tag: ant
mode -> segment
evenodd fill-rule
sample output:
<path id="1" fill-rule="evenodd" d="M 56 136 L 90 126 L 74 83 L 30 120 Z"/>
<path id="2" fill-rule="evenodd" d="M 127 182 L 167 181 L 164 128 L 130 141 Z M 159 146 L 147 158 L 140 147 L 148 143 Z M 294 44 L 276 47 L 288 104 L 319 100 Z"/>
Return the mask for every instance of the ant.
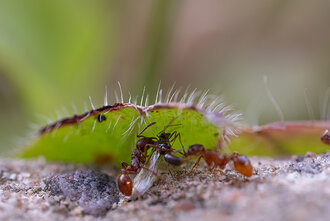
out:
<path id="1" fill-rule="evenodd" d="M 195 144 L 190 146 L 184 154 L 185 158 L 189 158 L 193 156 L 199 156 L 199 157 L 193 166 L 191 170 L 192 171 L 196 167 L 199 162 L 201 158 L 203 158 L 207 164 L 209 166 L 213 165 L 213 168 L 218 167 L 221 169 L 225 169 L 224 168 L 229 161 L 233 161 L 235 169 L 240 173 L 245 176 L 249 177 L 252 176 L 253 172 L 253 168 L 251 164 L 249 159 L 244 155 L 241 155 L 236 152 L 233 153 L 229 155 L 226 155 L 222 156 L 215 152 L 216 151 L 209 150 L 205 150 L 204 146 L 200 144 Z"/>
<path id="2" fill-rule="evenodd" d="M 324 134 L 322 135 L 321 140 L 324 144 L 330 145 L 330 134 L 329 130 L 325 130 Z"/>
<path id="3" fill-rule="evenodd" d="M 129 197 L 132 193 L 132 181 L 128 174 L 136 174 L 140 172 L 142 168 L 148 170 L 158 177 L 159 175 L 145 167 L 145 162 L 146 164 L 148 150 L 151 148 L 158 151 L 162 155 L 164 155 L 164 160 L 168 163 L 177 166 L 182 164 L 184 160 L 182 158 L 175 156 L 170 153 L 176 152 L 172 147 L 173 143 L 178 137 L 182 147 L 181 136 L 177 131 L 170 133 L 165 132 L 168 127 L 173 126 L 178 126 L 181 124 L 175 124 L 171 125 L 176 118 L 173 118 L 165 128 L 157 134 L 157 137 L 148 137 L 141 135 L 145 130 L 155 124 L 157 122 L 153 122 L 146 126 L 136 137 L 141 138 L 136 144 L 136 149 L 133 150 L 131 157 L 131 164 L 124 162 L 121 163 L 122 167 L 121 171 L 121 175 L 117 178 L 117 182 L 120 192 Z"/>

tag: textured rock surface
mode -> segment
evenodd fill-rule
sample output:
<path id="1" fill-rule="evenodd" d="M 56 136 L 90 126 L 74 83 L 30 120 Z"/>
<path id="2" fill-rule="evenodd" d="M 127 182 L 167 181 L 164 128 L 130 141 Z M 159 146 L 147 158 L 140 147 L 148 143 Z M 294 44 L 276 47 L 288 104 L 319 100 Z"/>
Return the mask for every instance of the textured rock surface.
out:
<path id="1" fill-rule="evenodd" d="M 171 168 L 171 173 L 165 172 L 160 175 L 164 178 L 155 184 L 140 200 L 132 201 L 126 197 L 120 195 L 119 203 L 114 203 L 105 216 L 96 218 L 91 215 L 86 215 L 86 207 L 79 203 L 85 193 L 85 199 L 104 199 L 100 191 L 93 192 L 94 188 L 88 188 L 89 184 L 104 186 L 106 178 L 102 174 L 89 171 L 80 171 L 85 168 L 90 170 L 91 166 L 46 163 L 43 159 L 31 161 L 0 159 L 0 220 L 67 220 L 231 220 L 327 220 L 330 216 L 330 153 L 322 155 L 310 154 L 289 159 L 251 158 L 256 173 L 250 178 L 244 178 L 229 167 L 223 173 L 217 170 L 211 171 L 202 164 L 191 175 L 185 175 L 187 169 L 177 170 Z M 109 168 L 91 168 L 100 170 L 114 177 L 119 173 Z M 84 180 L 85 184 L 71 184 L 66 182 L 71 179 Z M 62 180 L 62 185 L 50 184 L 50 179 Z M 73 187 L 78 187 L 78 192 L 64 192 Z M 108 209 L 110 204 L 101 200 L 105 204 L 104 208 Z M 93 212 L 93 207 L 89 207 L 90 212 Z M 87 181 L 81 177 L 88 177 Z M 85 185 L 85 190 L 81 185 Z M 67 173 L 66 175 L 57 175 Z M 53 193 L 61 193 L 57 195 Z"/>
<path id="2" fill-rule="evenodd" d="M 56 196 L 65 196 L 68 200 L 76 202 L 82 208 L 84 213 L 97 216 L 101 216 L 105 215 L 108 210 L 111 209 L 112 205 L 119 202 L 119 192 L 116 185 L 115 179 L 114 179 L 106 174 L 97 171 L 87 170 L 75 170 L 75 171 L 58 175 L 51 176 L 43 180 L 47 188 L 50 192 Z"/>

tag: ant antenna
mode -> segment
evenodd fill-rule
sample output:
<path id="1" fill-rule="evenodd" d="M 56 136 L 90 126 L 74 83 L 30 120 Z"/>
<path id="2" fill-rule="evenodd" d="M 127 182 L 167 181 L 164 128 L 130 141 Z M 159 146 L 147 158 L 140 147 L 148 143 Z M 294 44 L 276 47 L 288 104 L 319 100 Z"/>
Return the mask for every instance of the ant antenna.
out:
<path id="1" fill-rule="evenodd" d="M 177 119 L 179 117 L 174 117 L 164 128 L 164 129 L 157 134 L 157 136 L 164 132 L 168 127 L 175 126 L 179 126 L 183 124 L 176 124 L 170 125 L 174 122 L 173 121 Z"/>
<path id="2" fill-rule="evenodd" d="M 137 137 L 141 137 L 141 134 L 148 128 L 157 123 L 155 122 L 153 122 L 151 123 L 144 128 L 137 136 Z"/>
<path id="3" fill-rule="evenodd" d="M 314 113 L 310 100 L 311 100 L 309 95 L 310 95 L 308 90 L 309 89 L 305 88 L 304 93 L 305 102 L 307 109 L 310 120 L 314 120 L 316 119 Z"/>
<path id="4" fill-rule="evenodd" d="M 284 117 L 283 113 L 280 108 L 279 104 L 277 103 L 270 90 L 268 86 L 268 78 L 265 74 L 263 77 L 263 78 L 266 91 L 268 96 L 270 100 L 274 106 L 280 118 L 280 121 L 283 122 L 284 122 Z"/>

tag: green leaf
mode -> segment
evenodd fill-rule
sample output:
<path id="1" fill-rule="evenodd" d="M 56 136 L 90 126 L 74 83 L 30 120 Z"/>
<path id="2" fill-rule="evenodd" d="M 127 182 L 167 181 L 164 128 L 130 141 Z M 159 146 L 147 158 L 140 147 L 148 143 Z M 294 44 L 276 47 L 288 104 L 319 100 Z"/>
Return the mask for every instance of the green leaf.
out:
<path id="1" fill-rule="evenodd" d="M 249 155 L 266 155 L 270 156 L 279 155 L 300 154 L 304 154 L 307 152 L 311 152 L 320 153 L 329 150 L 329 146 L 321 142 L 321 137 L 326 129 L 330 128 L 330 121 L 303 121 L 299 122 L 277 122 L 258 127 L 241 127 L 241 133 L 231 139 L 231 143 L 229 147 L 232 151 L 236 151 L 242 154 Z"/>
<path id="2" fill-rule="evenodd" d="M 42 129 L 39 136 L 35 138 L 33 142 L 25 148 L 21 156 L 27 158 L 43 156 L 48 160 L 56 160 L 70 162 L 80 162 L 84 163 L 88 162 L 111 161 L 119 166 L 121 161 L 129 161 L 137 139 L 136 135 L 151 122 L 157 122 L 142 134 L 149 137 L 155 137 L 172 119 L 174 124 L 180 125 L 169 127 L 165 132 L 173 132 L 174 130 L 180 133 L 182 142 L 185 147 L 193 144 L 200 143 L 209 149 L 215 149 L 221 137 L 224 125 L 230 125 L 230 122 L 223 113 L 219 113 L 209 112 L 196 106 L 177 104 L 160 104 L 147 107 L 143 107 L 130 104 L 116 104 L 113 106 L 108 106 L 77 116 L 57 122 Z M 173 146 L 176 149 L 182 148 L 177 138 Z"/>

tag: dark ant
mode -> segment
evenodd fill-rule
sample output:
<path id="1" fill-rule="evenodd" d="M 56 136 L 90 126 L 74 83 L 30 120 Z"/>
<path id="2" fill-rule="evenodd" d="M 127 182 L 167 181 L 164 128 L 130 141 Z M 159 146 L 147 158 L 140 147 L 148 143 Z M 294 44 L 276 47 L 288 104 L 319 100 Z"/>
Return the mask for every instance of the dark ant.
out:
<path id="1" fill-rule="evenodd" d="M 104 115 L 100 114 L 96 116 L 96 118 L 98 122 L 102 122 L 106 120 L 106 117 Z"/>
<path id="2" fill-rule="evenodd" d="M 190 146 L 185 154 L 184 153 L 185 157 L 199 156 L 199 157 L 193 166 L 191 170 L 191 171 L 196 167 L 202 157 L 204 159 L 208 166 L 212 166 L 213 164 L 213 168 L 218 167 L 221 169 L 225 169 L 224 168 L 229 161 L 233 161 L 236 171 L 240 173 L 245 176 L 249 177 L 252 176 L 253 172 L 253 168 L 249 160 L 245 155 L 241 155 L 236 152 L 233 153 L 229 155 L 220 156 L 217 152 L 210 150 L 205 150 L 204 146 L 200 144 L 195 144 Z"/>
<path id="3" fill-rule="evenodd" d="M 142 139 L 138 140 L 136 144 L 136 149 L 133 150 L 131 157 L 131 164 L 124 162 L 120 163 L 122 164 L 121 175 L 117 179 L 118 188 L 124 195 L 129 196 L 132 194 L 132 181 L 128 174 L 137 174 L 142 168 L 148 170 L 148 168 L 144 167 L 147 159 L 147 153 L 150 148 L 159 151 L 160 155 L 164 155 L 164 160 L 168 163 L 177 166 L 182 164 L 184 160 L 182 158 L 172 155 L 171 152 L 176 152 L 172 147 L 173 142 L 178 138 L 182 146 L 180 133 L 175 131 L 171 133 L 166 133 L 165 131 L 168 127 L 173 126 L 178 126 L 181 124 L 171 125 L 175 118 L 170 121 L 168 125 L 164 127 L 164 129 L 157 134 L 157 137 L 146 137 L 141 134 L 148 128 L 155 124 L 157 122 L 153 122 L 146 126 L 137 136 L 138 138 L 142 137 Z M 159 177 L 159 175 L 151 171 L 155 176 Z"/>

